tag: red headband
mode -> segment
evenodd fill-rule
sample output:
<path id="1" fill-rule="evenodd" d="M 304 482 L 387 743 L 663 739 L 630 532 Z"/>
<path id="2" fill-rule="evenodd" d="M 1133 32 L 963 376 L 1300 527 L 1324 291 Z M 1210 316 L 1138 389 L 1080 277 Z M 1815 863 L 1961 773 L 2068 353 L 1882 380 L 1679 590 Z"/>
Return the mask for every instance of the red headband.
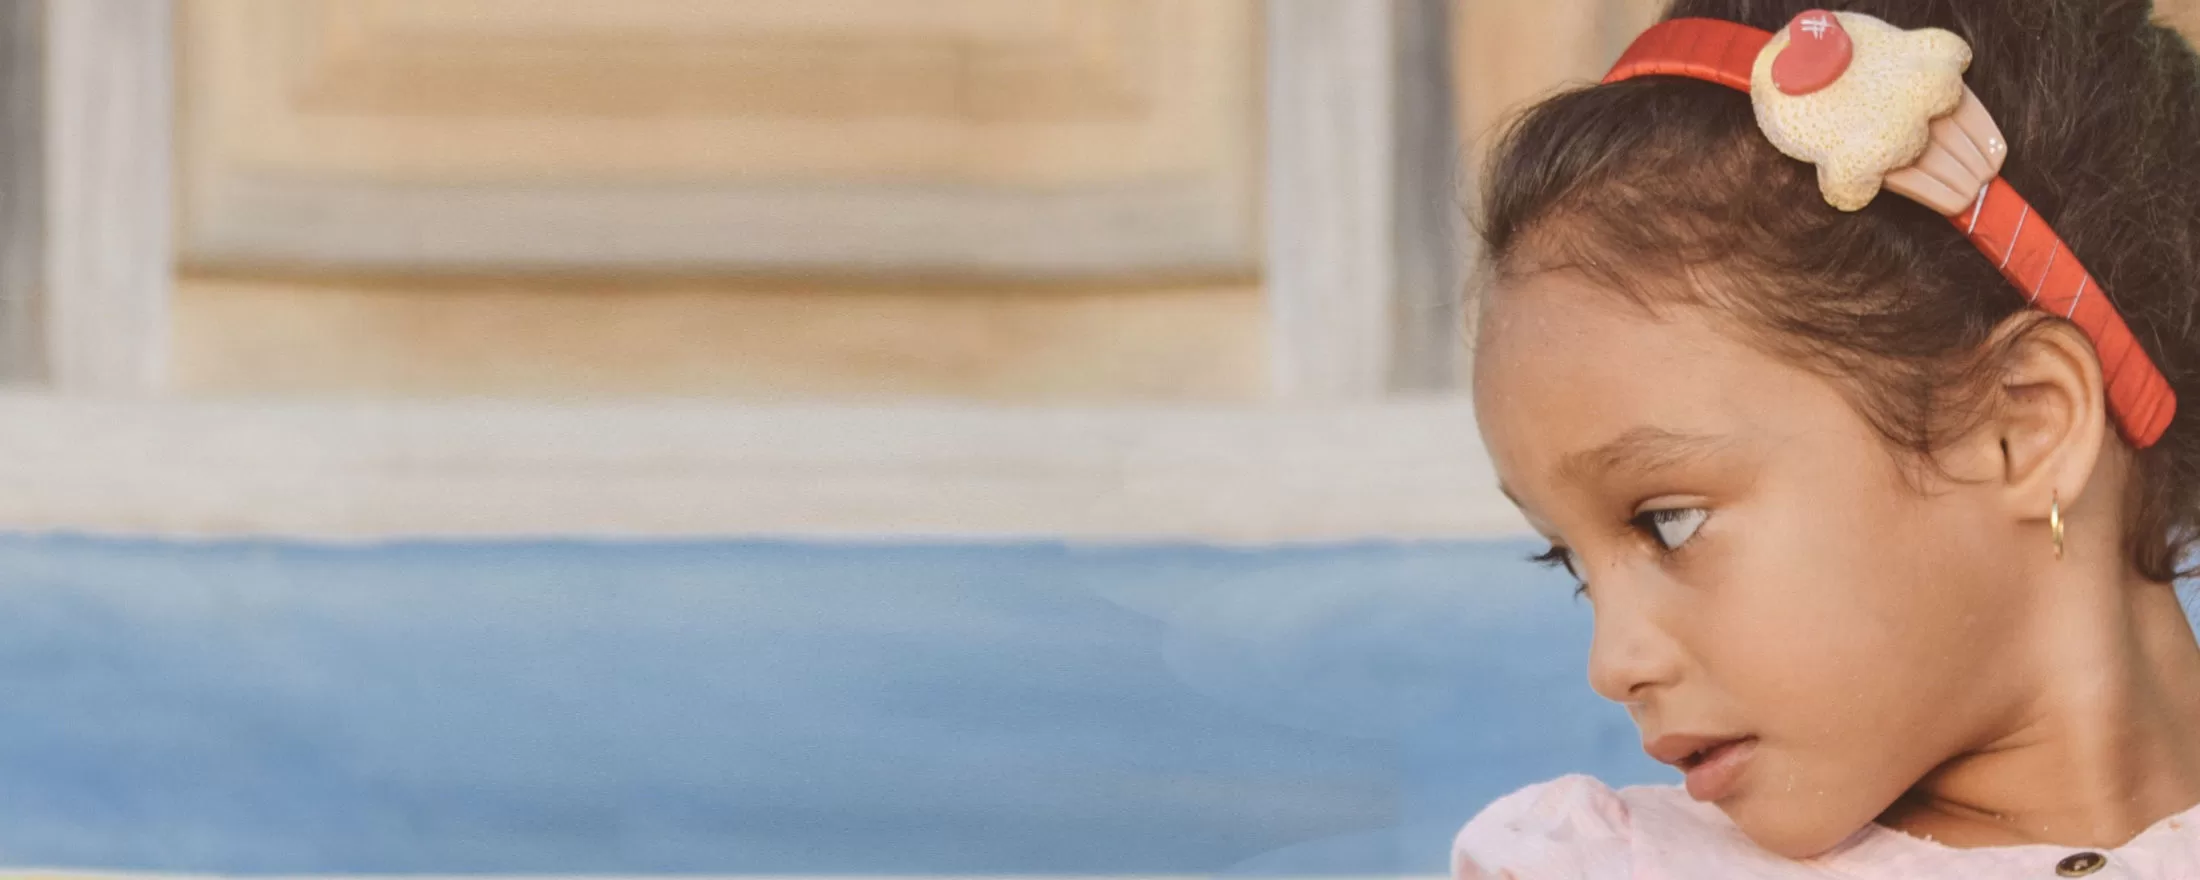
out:
<path id="1" fill-rule="evenodd" d="M 2177 406 L 2172 388 L 2141 347 L 2107 295 L 2048 223 L 1997 173 L 1971 204 L 1949 217 L 2029 300 L 2034 307 L 2070 320 L 2090 338 L 2101 360 L 2109 405 L 2124 436 L 2136 448 L 2147 448 L 2159 440 L 2171 422 Z M 1679 19 L 1658 24 L 1637 39 L 1602 82 L 1611 83 L 1642 76 L 1667 75 L 1694 78 L 1749 92 L 1759 56 L 1775 35 L 1745 25 L 1714 19 Z"/>

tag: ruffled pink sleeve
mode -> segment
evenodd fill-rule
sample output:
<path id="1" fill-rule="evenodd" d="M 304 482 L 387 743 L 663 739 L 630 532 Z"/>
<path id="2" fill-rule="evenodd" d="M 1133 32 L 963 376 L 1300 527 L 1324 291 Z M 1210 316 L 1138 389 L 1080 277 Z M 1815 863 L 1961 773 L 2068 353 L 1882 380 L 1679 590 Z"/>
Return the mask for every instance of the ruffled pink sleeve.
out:
<path id="1" fill-rule="evenodd" d="M 1628 808 L 1617 793 L 1592 777 L 1573 775 L 1525 788 L 1492 803 L 1461 830 L 1454 842 L 1451 871 L 1457 880 L 1620 880 L 1631 876 L 1631 826 Z"/>

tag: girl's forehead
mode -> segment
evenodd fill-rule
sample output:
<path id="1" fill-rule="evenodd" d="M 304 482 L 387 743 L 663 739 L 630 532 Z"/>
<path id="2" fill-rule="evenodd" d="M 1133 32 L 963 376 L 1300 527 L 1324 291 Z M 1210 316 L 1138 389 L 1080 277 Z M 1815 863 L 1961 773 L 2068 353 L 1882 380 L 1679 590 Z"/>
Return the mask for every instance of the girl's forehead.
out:
<path id="1" fill-rule="evenodd" d="M 1478 335 L 1474 381 L 1477 410 L 1488 447 L 1508 485 L 1521 489 L 1536 482 L 1582 477 L 1585 463 L 1618 460 L 1671 460 L 1673 455 L 1619 456 L 1598 451 L 1708 450 L 1853 414 L 1831 383 L 1733 338 L 1726 325 L 1704 307 L 1687 306 L 1653 312 L 1575 276 L 1549 272 L 1500 289 L 1487 300 Z"/>
<path id="2" fill-rule="evenodd" d="M 1655 303 L 1603 286 L 1584 274 L 1569 269 L 1539 272 L 1498 284 L 1482 302 L 1477 324 L 1477 355 L 1489 354 L 1493 346 L 1505 348 L 1565 346 L 1596 337 L 1631 341 L 1644 350 L 1703 351 L 1707 341 L 1727 342 L 1713 328 L 1708 307 L 1687 303 Z"/>
<path id="3" fill-rule="evenodd" d="M 1641 400 L 1646 393 L 1681 401 L 1694 398 L 1704 382 L 1729 381 L 1758 373 L 1771 359 L 1723 334 L 1700 306 L 1652 310 L 1567 273 L 1543 273 L 1500 289 L 1487 301 L 1477 332 L 1475 390 L 1507 397 L 1522 394 L 1562 394 L 1580 401 L 1608 398 L 1615 402 Z"/>

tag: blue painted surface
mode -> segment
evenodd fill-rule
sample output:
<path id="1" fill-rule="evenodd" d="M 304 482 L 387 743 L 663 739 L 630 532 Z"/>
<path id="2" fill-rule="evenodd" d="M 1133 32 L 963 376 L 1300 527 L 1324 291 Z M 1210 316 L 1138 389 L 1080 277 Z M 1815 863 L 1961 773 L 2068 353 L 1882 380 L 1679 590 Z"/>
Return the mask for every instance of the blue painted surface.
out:
<path id="1" fill-rule="evenodd" d="M 1324 873 L 1441 872 L 1450 833 L 1483 803 L 1520 784 L 1578 770 L 1623 783 L 1666 778 L 1636 752 L 1633 727 L 1582 682 L 1589 618 L 1561 578 L 1521 562 L 1525 544 L 1383 545 L 1256 551 L 1163 547 L 517 543 L 330 548 L 272 543 L 197 545 L 15 537 L 0 540 L 0 863 L 223 872 Z"/>

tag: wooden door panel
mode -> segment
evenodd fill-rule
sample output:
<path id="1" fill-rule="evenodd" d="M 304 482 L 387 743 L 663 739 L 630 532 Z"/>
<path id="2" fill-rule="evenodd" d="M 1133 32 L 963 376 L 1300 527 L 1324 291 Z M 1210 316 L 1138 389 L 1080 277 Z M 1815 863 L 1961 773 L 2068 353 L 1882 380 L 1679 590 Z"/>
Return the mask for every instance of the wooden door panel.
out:
<path id="1" fill-rule="evenodd" d="M 1454 3 L 1455 91 L 1461 130 L 1476 168 L 1502 125 L 1528 106 L 1560 90 L 1597 81 L 1636 35 L 1655 20 L 1665 0 L 1539 0 L 1531 3 L 1458 0 Z"/>
<path id="2" fill-rule="evenodd" d="M 190 265 L 375 269 L 589 269 L 766 272 L 804 271 L 1058 277 L 1248 274 L 1258 264 L 1258 40 L 1253 0 L 526 0 L 185 0 L 182 7 L 181 248 Z"/>
<path id="3" fill-rule="evenodd" d="M 1137 290 L 1056 290 L 1037 295 L 1021 288 L 885 285 L 858 289 L 791 282 L 733 284 L 693 279 L 349 279 L 192 275 L 178 284 L 172 382 L 183 393 L 443 396 L 706 395 L 752 400 L 875 400 L 883 398 L 943 398 L 1015 403 L 1175 401 L 1223 402 L 1259 399 L 1267 388 L 1264 300 L 1257 286 L 1212 284 Z"/>

